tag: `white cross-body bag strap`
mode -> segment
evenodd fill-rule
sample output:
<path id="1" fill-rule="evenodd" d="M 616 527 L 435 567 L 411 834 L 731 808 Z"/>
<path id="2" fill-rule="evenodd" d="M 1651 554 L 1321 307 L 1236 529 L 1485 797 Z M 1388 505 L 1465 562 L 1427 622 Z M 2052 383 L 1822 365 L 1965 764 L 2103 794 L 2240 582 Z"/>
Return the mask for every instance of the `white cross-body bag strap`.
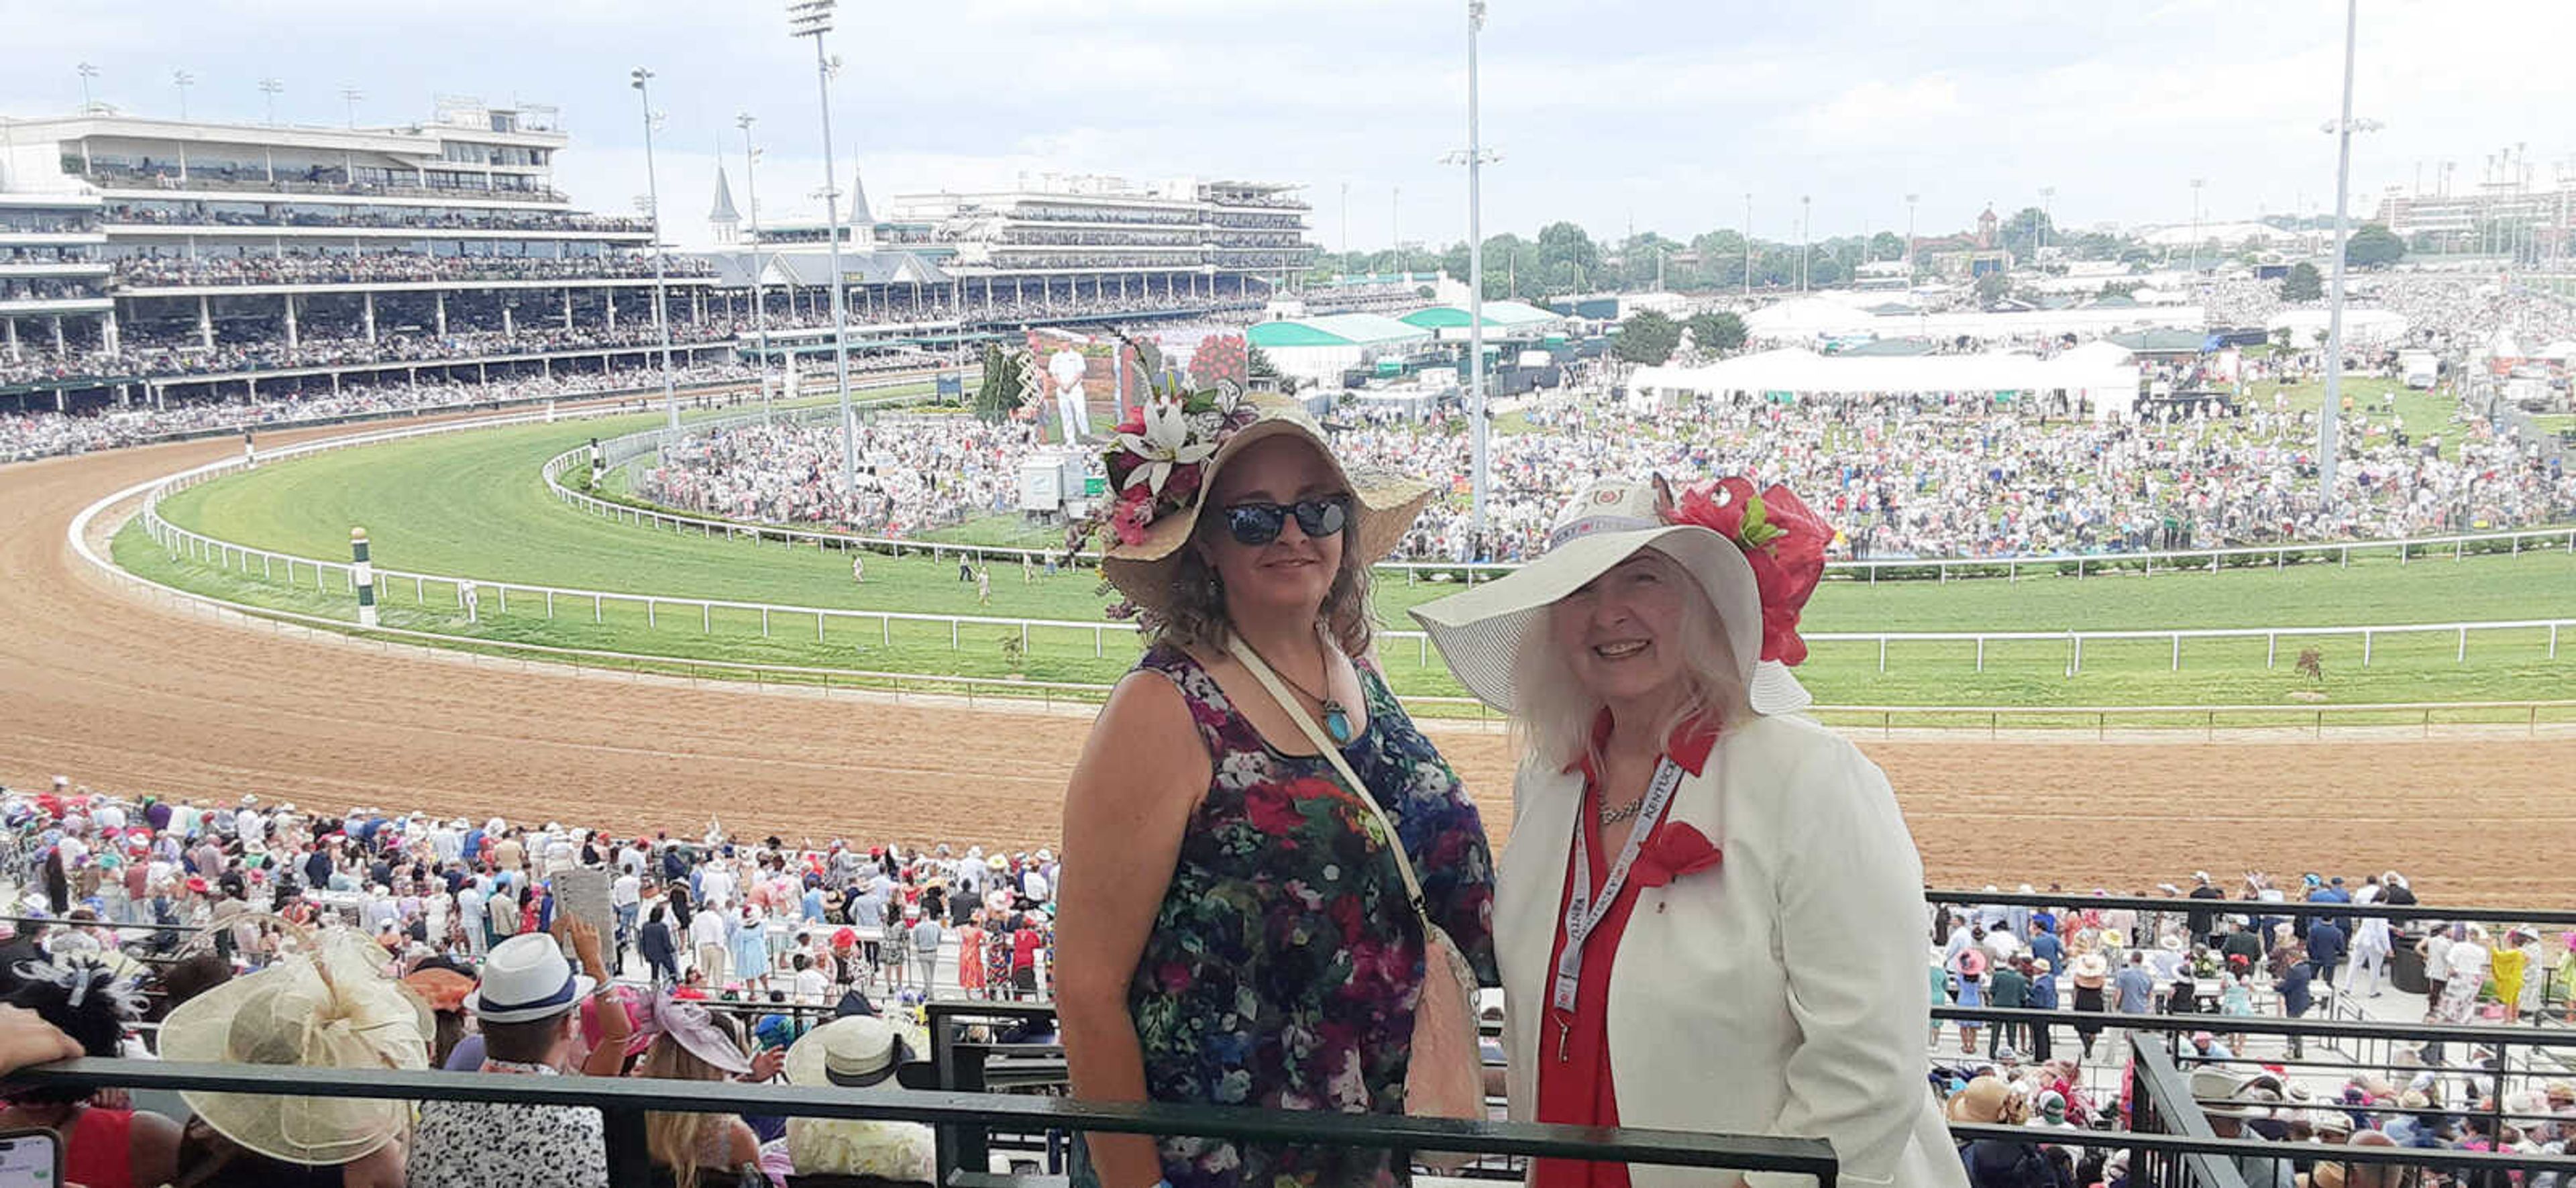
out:
<path id="1" fill-rule="evenodd" d="M 1369 809 L 1385 833 L 1408 891 L 1409 899 L 1426 924 L 1430 923 L 1426 900 L 1406 850 L 1394 826 L 1366 784 L 1349 765 L 1340 748 L 1332 743 L 1302 704 L 1291 695 L 1275 672 L 1248 646 L 1238 638 L 1229 638 L 1228 649 L 1238 662 L 1250 671 L 1347 783 L 1350 791 Z"/>

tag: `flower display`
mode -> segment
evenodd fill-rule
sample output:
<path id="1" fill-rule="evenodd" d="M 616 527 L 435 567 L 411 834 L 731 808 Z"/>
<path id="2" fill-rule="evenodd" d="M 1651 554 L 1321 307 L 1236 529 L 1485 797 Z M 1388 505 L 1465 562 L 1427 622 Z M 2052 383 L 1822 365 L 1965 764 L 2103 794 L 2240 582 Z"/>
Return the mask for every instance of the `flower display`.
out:
<path id="1" fill-rule="evenodd" d="M 1672 523 L 1705 526 L 1741 548 L 1754 573 L 1763 615 L 1762 660 L 1794 666 L 1804 661 L 1808 650 L 1797 630 L 1802 610 L 1823 575 L 1825 550 L 1834 535 L 1824 522 L 1786 487 L 1776 484 L 1758 493 L 1745 477 L 1735 476 L 1685 487 L 1665 516 Z"/>
<path id="2" fill-rule="evenodd" d="M 1257 418 L 1258 413 L 1232 382 L 1221 382 L 1213 388 L 1195 392 L 1158 392 L 1117 427 L 1102 456 L 1113 498 L 1090 517 L 1073 525 L 1066 542 L 1069 550 L 1078 550 L 1093 534 L 1106 527 L 1120 546 L 1142 544 L 1150 525 L 1163 516 L 1190 506 L 1199 493 L 1207 464 L 1225 439 Z"/>

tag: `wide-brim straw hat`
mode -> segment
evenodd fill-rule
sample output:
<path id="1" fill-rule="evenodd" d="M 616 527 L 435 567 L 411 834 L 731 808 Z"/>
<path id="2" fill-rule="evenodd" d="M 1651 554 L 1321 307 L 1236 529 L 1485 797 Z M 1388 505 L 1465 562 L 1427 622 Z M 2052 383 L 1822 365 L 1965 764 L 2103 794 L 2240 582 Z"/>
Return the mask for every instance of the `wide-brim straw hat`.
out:
<path id="1" fill-rule="evenodd" d="M 1258 443 L 1280 437 L 1300 438 L 1312 445 L 1339 484 L 1352 495 L 1349 522 L 1343 531 L 1345 566 L 1372 566 L 1392 553 L 1435 492 L 1431 484 L 1383 470 L 1345 466 L 1335 455 L 1321 428 L 1303 408 L 1293 405 L 1261 405 L 1256 420 L 1229 435 L 1201 467 L 1196 491 L 1187 506 L 1161 514 L 1147 525 L 1139 543 L 1114 545 L 1104 554 L 1103 574 L 1138 609 L 1158 612 L 1168 607 L 1185 548 L 1205 507 L 1205 501 L 1228 462 Z"/>
<path id="2" fill-rule="evenodd" d="M 1809 694 L 1784 664 L 1761 659 L 1764 635 L 1763 611 L 1754 570 L 1737 545 L 1705 526 L 1663 523 L 1653 483 L 1610 479 L 1587 486 L 1558 514 L 1545 554 L 1504 577 L 1413 609 L 1410 614 L 1425 628 L 1459 682 L 1480 699 L 1506 713 L 1517 711 L 1514 667 L 1529 632 L 1543 627 L 1548 607 L 1644 549 L 1654 549 L 1673 559 L 1700 585 L 1717 614 L 1752 710 L 1765 716 L 1797 712 L 1813 702 Z"/>
<path id="3" fill-rule="evenodd" d="M 2085 952 L 2077 956 L 2070 965 L 2069 972 L 2075 985 L 2080 988 L 2099 989 L 2105 984 L 2110 974 L 2109 962 L 2099 952 Z"/>
<path id="4" fill-rule="evenodd" d="M 1949 1121 L 1973 1124 L 2001 1124 L 2006 1117 L 2011 1094 L 2010 1087 L 2001 1079 L 1991 1076 L 1980 1076 L 1973 1079 L 1946 1103 L 1944 1114 Z"/>
<path id="5" fill-rule="evenodd" d="M 862 1087 L 880 1084 L 896 1076 L 901 1064 L 915 1056 L 910 1040 L 898 1027 L 878 1016 L 851 1015 L 817 1026 L 790 1046 L 781 1067 L 790 1084 L 802 1087 Z"/>
<path id="6" fill-rule="evenodd" d="M 364 951 L 373 944 L 352 932 L 334 930 L 310 952 L 290 953 L 259 972 L 221 983 L 174 1008 L 160 1027 L 160 1056 L 170 1061 L 247 1064 L 355 1071 L 426 1069 L 433 1020 L 427 1004 L 372 966 Z M 301 1165 L 339 1165 L 371 1154 L 404 1132 L 410 1107 L 403 1101 L 184 1091 L 181 1095 L 197 1116 L 237 1145 L 269 1158 Z"/>

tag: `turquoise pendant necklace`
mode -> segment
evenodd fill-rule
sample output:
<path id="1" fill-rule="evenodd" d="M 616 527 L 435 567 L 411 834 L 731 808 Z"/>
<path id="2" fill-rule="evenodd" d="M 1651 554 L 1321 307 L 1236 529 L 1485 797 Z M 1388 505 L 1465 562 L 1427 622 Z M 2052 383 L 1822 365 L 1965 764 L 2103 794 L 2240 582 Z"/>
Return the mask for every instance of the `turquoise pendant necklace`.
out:
<path id="1" fill-rule="evenodd" d="M 1296 692 L 1320 704 L 1322 715 L 1322 726 L 1328 737 L 1338 746 L 1347 747 L 1355 737 L 1351 717 L 1346 706 L 1333 697 L 1315 693 L 1282 673 L 1278 673 L 1279 678 Z"/>

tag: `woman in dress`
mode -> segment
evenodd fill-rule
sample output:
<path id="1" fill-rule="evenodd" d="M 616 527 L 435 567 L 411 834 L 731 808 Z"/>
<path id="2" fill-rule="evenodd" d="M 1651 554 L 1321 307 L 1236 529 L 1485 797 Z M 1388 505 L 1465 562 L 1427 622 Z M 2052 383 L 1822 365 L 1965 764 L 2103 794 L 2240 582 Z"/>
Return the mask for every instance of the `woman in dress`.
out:
<path id="1" fill-rule="evenodd" d="M 1796 619 L 1821 572 L 1829 532 L 1792 494 L 1734 479 L 1694 487 L 1675 500 L 1661 482 L 1596 481 L 1556 518 L 1547 553 L 1515 574 L 1415 610 L 1462 685 L 1510 715 L 1526 746 L 1515 787 L 1516 821 L 1499 876 L 1494 929 L 1505 989 L 1512 1116 L 1535 1121 L 1822 1138 L 1831 1144 L 1847 1184 L 1940 1188 L 1964 1183 L 1963 1168 L 1928 1089 L 1926 976 L 1916 967 L 1926 916 L 1919 857 L 1884 775 L 1846 740 L 1794 713 L 1809 701 L 1787 667 L 1805 659 Z M 1698 1170 L 1539 1159 L 1537 1185 L 1704 1185 L 1736 1182 Z"/>
<path id="2" fill-rule="evenodd" d="M 1065 810 L 1056 1001 L 1074 1092 L 1084 1100 L 1186 1102 L 1383 1114 L 1403 1113 L 1416 1008 L 1430 975 L 1425 929 L 1407 894 L 1403 862 L 1419 874 L 1427 911 L 1490 985 L 1491 860 L 1484 831 L 1456 776 L 1405 715 L 1371 660 L 1368 567 L 1388 554 L 1429 495 L 1426 487 L 1344 470 L 1311 420 L 1295 409 L 1253 410 L 1204 393 L 1185 406 L 1158 401 L 1109 453 L 1110 484 L 1121 491 L 1105 573 L 1143 613 L 1151 649 L 1109 697 L 1071 779 Z M 1409 1179 L 1388 1151 L 1091 1134 L 1075 1181 L 1113 1188 L 1395 1184 Z M 1367 788 L 1350 789 L 1295 715 L 1317 721 Z M 1275 700 L 1237 648 L 1275 672 L 1296 703 Z M 1396 826 L 1391 840 L 1359 795 L 1364 791 Z"/>
<path id="3" fill-rule="evenodd" d="M 2469 1023 L 2482 994 L 2492 958 L 2488 934 L 2482 925 L 2472 924 L 2467 926 L 2464 939 L 2453 941 L 2446 954 L 2447 977 L 2442 997 L 2431 1006 L 2438 1022 L 2459 1024 Z"/>

